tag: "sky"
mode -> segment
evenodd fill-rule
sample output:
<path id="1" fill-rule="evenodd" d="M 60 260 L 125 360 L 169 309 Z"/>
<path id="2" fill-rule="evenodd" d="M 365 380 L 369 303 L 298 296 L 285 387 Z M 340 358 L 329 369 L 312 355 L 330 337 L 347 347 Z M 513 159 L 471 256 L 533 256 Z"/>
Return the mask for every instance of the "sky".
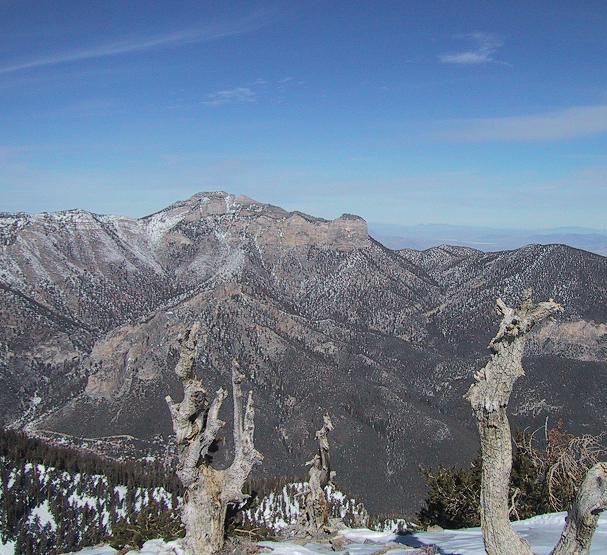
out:
<path id="1" fill-rule="evenodd" d="M 607 3 L 600 1 L 359 1 L 324 0 L 249 2 L 0 0 L 0 211 L 38 212 L 76 208 L 140 217 L 200 191 L 222 190 L 330 219 L 351 212 L 373 222 L 407 225 L 434 223 L 519 228 L 580 226 L 606 230 L 607 198 Z"/>

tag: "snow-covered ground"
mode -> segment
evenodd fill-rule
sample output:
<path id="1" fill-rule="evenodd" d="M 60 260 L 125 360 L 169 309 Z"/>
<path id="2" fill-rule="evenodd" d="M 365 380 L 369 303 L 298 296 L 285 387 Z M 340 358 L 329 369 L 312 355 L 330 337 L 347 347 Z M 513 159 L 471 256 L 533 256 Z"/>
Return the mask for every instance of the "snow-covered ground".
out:
<path id="1" fill-rule="evenodd" d="M 458 530 L 446 530 L 439 532 L 427 532 L 401 536 L 390 534 L 381 534 L 364 530 L 348 530 L 343 532 L 344 537 L 357 542 L 364 542 L 367 538 L 378 544 L 394 542 L 411 546 L 436 545 L 444 555 L 485 555 L 480 528 L 469 528 Z M 530 543 L 536 555 L 548 555 L 557 543 L 564 525 L 566 512 L 542 515 L 514 523 L 513 526 L 518 533 Z M 602 516 L 592 544 L 591 554 L 595 555 L 607 553 L 607 516 Z M 280 555 L 284 552 L 275 548 L 274 555 Z M 350 546 L 346 546 L 347 551 L 354 553 Z M 289 555 L 297 555 L 292 551 L 288 551 Z"/>
<path id="2" fill-rule="evenodd" d="M 146 541 L 141 550 L 128 552 L 130 553 L 142 555 L 183 555 L 184 553 L 178 541 L 165 542 L 160 539 Z M 79 555 L 114 555 L 117 551 L 109 546 L 104 546 L 86 548 L 80 551 L 76 552 Z"/>
<path id="3" fill-rule="evenodd" d="M 347 551 L 351 555 L 370 555 L 380 550 L 388 544 L 392 544 L 386 553 L 390 555 L 406 555 L 408 546 L 417 547 L 435 544 L 443 555 L 485 555 L 480 528 L 470 528 L 458 530 L 446 530 L 439 532 L 427 532 L 408 535 L 400 535 L 363 529 L 348 529 L 341 532 L 344 537 L 354 543 L 345 546 L 342 553 Z M 514 527 L 520 535 L 529 541 L 536 555 L 548 555 L 558 540 L 564 523 L 565 513 L 553 513 L 514 523 Z M 330 544 L 319 544 L 311 543 L 303 546 L 292 542 L 276 542 L 266 541 L 259 544 L 272 550 L 272 555 L 328 555 L 334 553 Z M 153 540 L 147 542 L 139 553 L 143 555 L 183 555 L 178 542 L 170 542 L 166 543 L 161 540 Z M 591 555 L 607 554 L 607 516 L 602 516 L 599 521 L 599 526 L 594 537 Z M 83 549 L 78 555 L 112 555 L 117 552 L 109 547 Z"/>

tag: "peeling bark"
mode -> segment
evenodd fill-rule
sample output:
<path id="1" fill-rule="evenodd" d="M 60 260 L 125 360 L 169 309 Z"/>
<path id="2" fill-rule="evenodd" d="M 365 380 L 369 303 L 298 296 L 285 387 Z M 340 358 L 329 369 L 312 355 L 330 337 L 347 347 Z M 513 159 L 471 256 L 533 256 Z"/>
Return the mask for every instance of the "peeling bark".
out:
<path id="1" fill-rule="evenodd" d="M 334 478 L 335 472 L 331 470 L 328 436 L 328 432 L 334 429 L 332 422 L 328 414 L 325 414 L 322 428 L 316 432 L 315 436 L 318 442 L 318 450 L 314 457 L 305 464 L 310 466 L 308 482 L 306 488 L 304 500 L 304 509 L 301 523 L 306 532 L 315 535 L 325 530 L 329 523 L 328 505 L 325 494 L 324 489 Z"/>
<path id="2" fill-rule="evenodd" d="M 234 400 L 234 439 L 235 453 L 233 463 L 227 469 L 216 469 L 211 466 L 209 451 L 225 422 L 219 419 L 219 411 L 228 393 L 221 387 L 211 400 L 201 381 L 195 375 L 193 369 L 196 356 L 199 327 L 197 323 L 179 336 L 179 360 L 174 371 L 183 384 L 184 398 L 180 403 L 174 402 L 169 395 L 166 399 L 170 411 L 177 443 L 178 461 L 177 475 L 186 489 L 182 517 L 186 532 L 184 546 L 188 554 L 205 555 L 215 553 L 223 547 L 226 512 L 228 504 L 239 503 L 244 500 L 242 488 L 254 465 L 262 461 L 262 456 L 254 447 L 254 407 L 252 393 L 249 391 L 243 417 L 242 410 L 243 393 L 241 385 L 244 377 L 236 360 L 232 366 L 232 385 Z"/>
<path id="3" fill-rule="evenodd" d="M 512 446 L 510 429 L 506 411 L 514 384 L 519 377 L 523 376 L 522 359 L 527 334 L 541 321 L 563 310 L 562 306 L 551 299 L 537 304 L 532 303 L 531 290 L 526 290 L 519 308 L 510 308 L 501 299 L 497 300 L 496 311 L 502 318 L 498 332 L 489 345 L 492 352 L 491 360 L 475 375 L 475 381 L 465 396 L 470 403 L 476 418 L 480 437 L 483 463 L 480 502 L 481 524 L 485 546 L 488 555 L 531 555 L 532 551 L 528 543 L 515 533 L 509 521 L 508 491 L 512 464 Z M 598 519 L 598 514 L 607 507 L 607 463 L 598 463 L 588 472 L 570 512 L 560 540 L 552 555 L 578 555 L 587 554 Z"/>

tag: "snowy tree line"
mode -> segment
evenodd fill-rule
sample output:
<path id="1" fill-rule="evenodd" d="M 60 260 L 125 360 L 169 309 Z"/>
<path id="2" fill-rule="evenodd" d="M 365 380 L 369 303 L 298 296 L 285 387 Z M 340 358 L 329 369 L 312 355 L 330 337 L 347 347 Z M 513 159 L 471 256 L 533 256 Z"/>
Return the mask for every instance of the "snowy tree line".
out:
<path id="1" fill-rule="evenodd" d="M 121 462 L 104 459 L 94 454 L 44 442 L 15 431 L 0 429 L 0 544 L 13 544 L 15 555 L 55 555 L 106 542 L 117 548 L 127 545 L 141 545 L 145 540 L 157 538 L 173 539 L 183 534 L 179 513 L 183 491 L 174 474 L 160 464 L 134 461 Z M 294 524 L 298 518 L 304 485 L 300 477 L 250 479 L 243 489 L 251 498 L 235 520 L 233 515 L 228 524 L 232 533 L 258 537 L 272 537 L 286 526 Z M 363 504 L 330 484 L 326 489 L 330 515 L 353 525 L 372 523 L 372 527 L 383 530 L 387 524 L 391 528 L 403 527 L 404 521 L 385 522 L 381 518 L 370 519 Z"/>
<path id="2" fill-rule="evenodd" d="M 1 489 L 0 510 L 0 541 L 13 544 L 15 554 L 48 554 L 63 553 L 105 541 L 136 525 L 143 515 L 150 521 L 167 526 L 172 522 L 179 522 L 177 511 L 181 491 L 177 480 L 160 465 L 131 462 L 127 464 L 105 460 L 94 455 L 48 444 L 13 431 L 0 430 Z"/>

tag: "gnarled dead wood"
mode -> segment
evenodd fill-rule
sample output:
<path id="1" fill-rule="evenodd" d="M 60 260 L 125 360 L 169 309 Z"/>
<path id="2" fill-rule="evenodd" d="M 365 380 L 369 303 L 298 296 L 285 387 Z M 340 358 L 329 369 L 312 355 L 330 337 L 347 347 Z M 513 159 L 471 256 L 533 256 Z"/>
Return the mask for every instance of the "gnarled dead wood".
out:
<path id="1" fill-rule="evenodd" d="M 512 462 L 511 434 L 506 410 L 515 381 L 524 374 L 522 366 L 522 357 L 527 333 L 540 321 L 562 310 L 562 306 L 552 300 L 535 305 L 532 301 L 530 291 L 526 291 L 519 308 L 510 308 L 501 299 L 497 300 L 496 309 L 502 319 L 498 332 L 489 345 L 493 355 L 485 367 L 476 373 L 474 383 L 466 394 L 476 418 L 481 441 L 482 459 L 482 474 L 480 508 L 482 530 L 486 550 L 489 555 L 531 555 L 532 551 L 527 542 L 521 539 L 512 529 L 509 519 L 509 485 Z"/>
<path id="2" fill-rule="evenodd" d="M 599 514 L 607 508 L 607 463 L 598 463 L 589 470 L 577 494 L 576 500 L 572 508 L 567 515 L 566 524 L 557 545 L 550 555 L 587 555 L 590 551 L 592 539 L 598 522 Z"/>
<path id="3" fill-rule="evenodd" d="M 331 470 L 331 459 L 329 451 L 329 444 L 328 433 L 333 430 L 333 424 L 329 415 L 325 414 L 323 418 L 323 427 L 315 433 L 318 444 L 318 450 L 312 459 L 305 464 L 311 468 L 308 472 L 308 480 L 303 494 L 304 498 L 303 509 L 300 515 L 298 527 L 306 534 L 315 536 L 324 531 L 329 523 L 329 509 L 324 489 L 333 479 L 335 472 Z"/>
<path id="4" fill-rule="evenodd" d="M 199 327 L 197 323 L 179 336 L 179 360 L 174 371 L 183 384 L 184 398 L 180 403 L 174 402 L 169 395 L 166 399 L 170 411 L 177 442 L 178 462 L 177 474 L 186 489 L 182 514 L 182 520 L 186 529 L 184 544 L 188 554 L 204 555 L 215 553 L 223 547 L 226 511 L 228 504 L 243 502 L 242 488 L 253 466 L 264 458 L 254 447 L 254 406 L 251 391 L 248 395 L 243 417 L 242 412 L 243 393 L 241 385 L 244 378 L 238 363 L 234 361 L 232 369 L 232 387 L 234 399 L 234 437 L 235 455 L 232 463 L 227 469 L 216 469 L 211 466 L 209 451 L 225 422 L 219 419 L 219 411 L 228 393 L 221 387 L 211 400 L 201 381 L 195 376 L 193 368 L 196 356 Z"/>
<path id="5" fill-rule="evenodd" d="M 334 429 L 332 422 L 328 414 L 324 414 L 324 425 L 316 432 L 315 436 L 318 442 L 318 451 L 311 460 L 305 464 L 310 466 L 308 482 L 304 494 L 304 510 L 301 516 L 301 525 L 308 534 L 315 535 L 322 532 L 328 526 L 329 520 L 328 505 L 324 489 L 334 478 L 335 472 L 331 470 L 328 433 Z"/>
<path id="6" fill-rule="evenodd" d="M 466 394 L 476 417 L 480 436 L 483 462 L 480 507 L 483 538 L 488 555 L 532 555 L 531 547 L 513 531 L 509 521 L 508 491 L 512 462 L 512 451 L 511 436 L 506 410 L 515 381 L 523 375 L 522 359 L 526 336 L 539 322 L 563 310 L 562 306 L 553 300 L 533 304 L 530 290 L 526 290 L 519 308 L 510 308 L 501 299 L 497 300 L 497 313 L 503 317 L 498 332 L 488 347 L 492 350 L 491 360 L 475 375 L 475 381 Z M 598 519 L 598 514 L 607 508 L 607 463 L 598 463 L 589 470 L 579 490 L 574 504 L 567 517 L 567 522 L 559 542 L 551 555 L 584 555 L 589 553 L 592 538 Z"/>

